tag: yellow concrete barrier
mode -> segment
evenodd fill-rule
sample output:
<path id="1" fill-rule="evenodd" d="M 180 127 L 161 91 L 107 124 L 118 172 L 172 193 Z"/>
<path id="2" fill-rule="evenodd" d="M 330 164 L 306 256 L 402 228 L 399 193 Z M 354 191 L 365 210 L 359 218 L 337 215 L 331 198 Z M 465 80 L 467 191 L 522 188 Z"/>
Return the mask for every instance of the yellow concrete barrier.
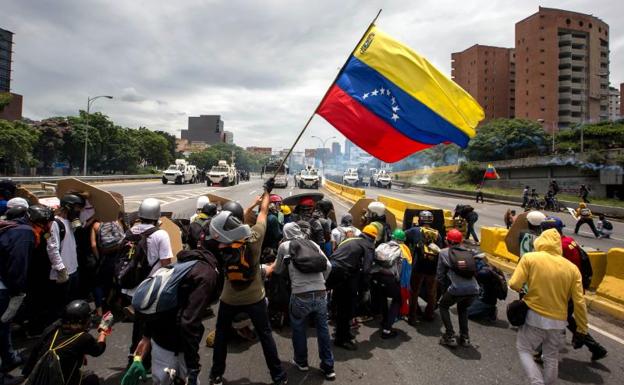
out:
<path id="1" fill-rule="evenodd" d="M 439 208 L 407 201 L 387 196 L 379 195 L 377 200 L 385 204 L 387 209 L 391 211 L 394 214 L 398 221 L 402 221 L 406 209 L 431 210 L 439 210 Z M 454 223 L 452 218 L 453 214 L 450 210 L 443 210 L 444 217 L 445 221 L 445 225 L 446 229 L 454 228 Z"/>
<path id="2" fill-rule="evenodd" d="M 590 289 L 595 290 L 599 287 L 604 277 L 606 272 L 607 262 L 607 252 L 603 251 L 589 251 L 588 254 L 592 267 L 593 273 L 592 280 L 590 284 Z"/>
<path id="3" fill-rule="evenodd" d="M 621 305 L 624 305 L 624 248 L 613 248 L 608 251 L 606 258 L 606 268 L 604 276 L 596 291 L 597 296 L 602 297 L 615 302 Z"/>
<path id="4" fill-rule="evenodd" d="M 458 165 L 450 165 L 448 166 L 443 166 L 434 168 L 420 169 L 411 170 L 396 172 L 393 173 L 400 178 L 407 178 L 411 177 L 429 175 L 441 173 L 453 173 L 458 171 Z"/>
<path id="5" fill-rule="evenodd" d="M 487 254 L 500 258 L 513 263 L 518 263 L 518 256 L 515 255 L 508 251 L 505 242 L 505 238 L 507 234 L 508 230 L 500 227 L 481 227 L 481 232 L 480 249 Z"/>
<path id="6" fill-rule="evenodd" d="M 329 190 L 329 191 L 341 196 L 347 200 L 353 203 L 360 199 L 365 197 L 365 191 L 362 189 L 347 186 L 333 182 L 329 180 L 324 180 L 324 187 Z"/>

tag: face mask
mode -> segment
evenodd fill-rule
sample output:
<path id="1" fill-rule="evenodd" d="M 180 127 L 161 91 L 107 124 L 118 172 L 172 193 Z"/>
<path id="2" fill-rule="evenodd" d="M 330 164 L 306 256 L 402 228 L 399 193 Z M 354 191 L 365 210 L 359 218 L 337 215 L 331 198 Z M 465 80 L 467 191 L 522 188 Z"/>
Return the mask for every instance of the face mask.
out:
<path id="1" fill-rule="evenodd" d="M 83 226 L 88 222 L 88 220 L 92 218 L 95 214 L 95 209 L 87 199 L 84 209 L 80 211 L 79 218 Z"/>

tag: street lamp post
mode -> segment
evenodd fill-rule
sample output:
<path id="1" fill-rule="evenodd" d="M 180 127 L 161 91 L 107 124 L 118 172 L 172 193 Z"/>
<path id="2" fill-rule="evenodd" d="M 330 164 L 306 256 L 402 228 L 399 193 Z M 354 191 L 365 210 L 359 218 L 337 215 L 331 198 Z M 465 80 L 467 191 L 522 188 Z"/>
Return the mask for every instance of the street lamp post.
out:
<path id="1" fill-rule="evenodd" d="M 312 136 L 310 137 L 318 139 L 322 144 L 323 154 L 322 162 L 323 160 L 322 169 L 322 175 L 324 179 L 325 177 L 325 173 L 324 175 L 326 159 L 325 145 L 327 141 L 332 139 L 336 139 L 336 137 L 334 136 L 323 139 L 317 136 Z"/>
<path id="2" fill-rule="evenodd" d="M 87 166 L 88 144 L 88 140 L 90 109 L 92 103 L 97 99 L 102 98 L 113 99 L 113 96 L 105 95 L 101 95 L 92 98 L 88 96 L 88 100 L 86 114 L 86 124 L 85 133 L 84 152 L 83 175 L 87 177 Z"/>

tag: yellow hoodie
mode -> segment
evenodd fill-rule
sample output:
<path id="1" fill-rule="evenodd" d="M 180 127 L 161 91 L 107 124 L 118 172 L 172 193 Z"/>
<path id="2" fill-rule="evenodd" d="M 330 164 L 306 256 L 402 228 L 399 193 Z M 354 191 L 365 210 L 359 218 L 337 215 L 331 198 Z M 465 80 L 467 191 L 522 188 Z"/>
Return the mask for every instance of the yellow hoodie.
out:
<path id="1" fill-rule="evenodd" d="M 509 282 L 509 286 L 516 291 L 520 291 L 525 283 L 528 285 L 529 290 L 524 299 L 530 309 L 545 317 L 562 321 L 567 319 L 568 300 L 572 299 L 574 306 L 574 314 L 577 324 L 578 332 L 587 334 L 587 313 L 583 291 L 581 274 L 576 266 L 562 256 L 561 237 L 555 229 L 550 229 L 543 232 L 534 242 L 534 252 L 524 254 L 514 272 Z"/>

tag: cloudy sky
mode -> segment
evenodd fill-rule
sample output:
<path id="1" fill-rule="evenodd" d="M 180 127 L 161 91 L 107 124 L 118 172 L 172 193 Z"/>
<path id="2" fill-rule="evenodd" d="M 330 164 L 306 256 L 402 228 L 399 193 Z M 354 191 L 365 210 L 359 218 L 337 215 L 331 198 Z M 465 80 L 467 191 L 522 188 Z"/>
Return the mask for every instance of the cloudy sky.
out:
<path id="1" fill-rule="evenodd" d="M 574 1 L 492 0 L 403 0 L 387 1 L 265 0 L 261 1 L 215 0 L 1 0 L 0 27 L 15 32 L 13 91 L 24 95 L 24 116 L 37 119 L 58 115 L 71 115 L 86 107 L 87 96 L 111 94 L 115 100 L 98 100 L 92 109 L 109 115 L 115 122 L 130 127 L 144 126 L 176 133 L 186 127 L 188 115 L 221 114 L 227 129 L 234 132 L 236 145 L 286 147 L 291 143 L 317 104 L 338 70 L 379 8 L 384 10 L 376 25 L 425 56 L 444 72 L 450 75 L 450 53 L 464 49 L 476 43 L 512 47 L 514 38 L 514 23 L 536 12 L 539 5 L 593 14 L 610 24 L 611 83 L 624 82 L 624 2 L 613 0 Z M 326 137 L 341 135 L 317 115 L 299 148 L 319 146 L 311 134 Z"/>

